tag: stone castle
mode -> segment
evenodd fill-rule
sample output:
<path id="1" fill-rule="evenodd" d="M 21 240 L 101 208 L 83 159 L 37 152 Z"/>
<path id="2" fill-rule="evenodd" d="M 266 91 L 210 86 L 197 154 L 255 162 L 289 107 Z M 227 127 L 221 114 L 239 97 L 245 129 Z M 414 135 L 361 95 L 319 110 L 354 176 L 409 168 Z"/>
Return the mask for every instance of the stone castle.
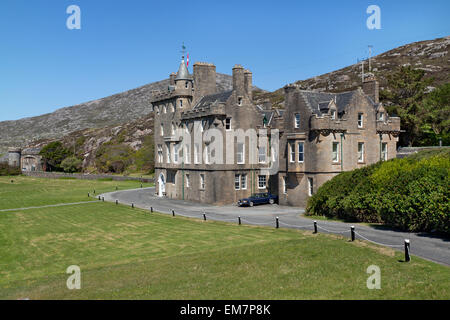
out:
<path id="1" fill-rule="evenodd" d="M 285 85 L 285 110 L 275 110 L 268 106 L 254 105 L 252 98 L 252 73 L 239 65 L 235 65 L 232 70 L 233 90 L 217 93 L 216 82 L 216 67 L 209 63 L 194 63 L 192 76 L 189 72 L 183 57 L 177 73 L 172 73 L 167 91 L 154 95 L 151 102 L 154 110 L 155 174 L 156 192 L 159 196 L 200 202 L 221 204 L 234 203 L 239 199 L 255 193 L 269 192 L 278 196 L 281 205 L 305 206 L 308 199 L 325 182 L 341 172 L 350 170 L 380 161 L 396 157 L 396 145 L 400 131 L 400 119 L 388 115 L 379 100 L 379 88 L 377 80 L 372 77 L 366 78 L 361 88 L 350 92 L 333 93 L 306 91 L 294 84 Z M 224 136 L 224 143 L 217 144 L 215 140 L 208 137 L 210 131 Z M 218 163 L 212 159 L 219 153 L 232 162 Z M 265 170 L 276 162 L 278 163 L 276 171 Z M 248 132 L 255 132 L 258 141 L 254 140 Z M 260 140 L 265 133 L 270 138 Z"/>

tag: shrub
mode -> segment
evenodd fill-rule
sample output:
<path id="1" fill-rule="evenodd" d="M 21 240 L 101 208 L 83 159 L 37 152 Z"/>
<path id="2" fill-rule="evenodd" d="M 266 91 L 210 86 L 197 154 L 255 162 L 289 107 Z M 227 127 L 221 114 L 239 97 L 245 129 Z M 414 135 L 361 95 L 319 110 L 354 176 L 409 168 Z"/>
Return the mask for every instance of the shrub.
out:
<path id="1" fill-rule="evenodd" d="M 65 172 L 72 173 L 81 171 L 82 165 L 82 161 L 79 159 L 73 156 L 72 156 L 64 159 L 61 163 L 61 167 Z"/>
<path id="2" fill-rule="evenodd" d="M 307 214 L 320 215 L 352 221 L 373 222 L 380 222 L 403 230 L 416 232 L 421 231 L 437 231 L 450 234 L 450 193 L 449 189 L 450 149 L 444 150 L 421 152 L 413 156 L 402 159 L 395 159 L 340 174 L 327 182 L 309 199 L 307 206 Z"/>
<path id="3" fill-rule="evenodd" d="M 7 176 L 20 175 L 21 173 L 21 171 L 19 167 L 13 167 L 8 165 L 10 164 L 6 163 L 0 163 L 0 176 Z"/>
<path id="4" fill-rule="evenodd" d="M 60 141 L 54 141 L 44 146 L 40 152 L 41 157 L 46 163 L 47 167 L 51 170 L 56 171 L 62 171 L 61 162 L 67 157 L 71 154 L 69 150 L 64 147 Z"/>

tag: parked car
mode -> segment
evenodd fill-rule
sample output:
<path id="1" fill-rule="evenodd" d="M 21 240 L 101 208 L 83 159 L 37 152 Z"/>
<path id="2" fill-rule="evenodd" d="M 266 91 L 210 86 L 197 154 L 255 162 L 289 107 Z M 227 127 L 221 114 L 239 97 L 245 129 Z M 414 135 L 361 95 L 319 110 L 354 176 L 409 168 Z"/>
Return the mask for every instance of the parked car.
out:
<path id="1" fill-rule="evenodd" d="M 258 204 L 267 204 L 265 203 L 273 204 L 278 201 L 278 196 L 270 194 L 271 193 L 256 193 L 258 194 L 253 194 L 249 197 L 247 198 L 239 199 L 237 203 L 238 206 L 248 206 L 253 207 L 253 205 Z"/>

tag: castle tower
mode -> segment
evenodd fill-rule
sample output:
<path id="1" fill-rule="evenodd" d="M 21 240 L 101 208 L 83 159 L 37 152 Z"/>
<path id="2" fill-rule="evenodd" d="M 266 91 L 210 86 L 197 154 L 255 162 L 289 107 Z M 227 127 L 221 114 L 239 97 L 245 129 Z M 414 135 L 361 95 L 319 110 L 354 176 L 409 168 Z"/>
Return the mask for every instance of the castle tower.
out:
<path id="1" fill-rule="evenodd" d="M 194 99 L 194 103 L 199 100 L 204 96 L 214 94 L 217 92 L 216 81 L 216 67 L 214 64 L 202 62 L 197 62 L 193 64 L 194 81 L 195 89 L 194 94 L 195 98 Z"/>
<path id="2" fill-rule="evenodd" d="M 9 148 L 8 151 L 8 162 L 9 166 L 14 167 L 20 167 L 21 159 L 21 154 L 22 150 L 19 148 Z"/>

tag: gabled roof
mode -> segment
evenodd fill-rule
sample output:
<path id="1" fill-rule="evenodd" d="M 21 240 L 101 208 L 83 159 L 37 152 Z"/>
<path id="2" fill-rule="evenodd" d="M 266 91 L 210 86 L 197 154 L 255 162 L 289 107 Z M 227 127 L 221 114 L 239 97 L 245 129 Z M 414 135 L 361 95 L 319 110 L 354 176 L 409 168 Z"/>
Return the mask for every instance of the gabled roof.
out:
<path id="1" fill-rule="evenodd" d="M 305 101 L 314 114 L 322 115 L 322 111 L 327 112 L 328 110 L 329 104 L 332 100 L 336 99 L 337 112 L 341 113 L 348 106 L 351 100 L 357 91 L 353 91 L 340 93 L 331 93 L 308 91 L 302 90 L 301 93 Z"/>
<path id="2" fill-rule="evenodd" d="M 188 70 L 183 57 L 183 58 L 180 65 L 179 69 L 176 76 L 175 80 L 191 80 L 191 77 Z"/>

